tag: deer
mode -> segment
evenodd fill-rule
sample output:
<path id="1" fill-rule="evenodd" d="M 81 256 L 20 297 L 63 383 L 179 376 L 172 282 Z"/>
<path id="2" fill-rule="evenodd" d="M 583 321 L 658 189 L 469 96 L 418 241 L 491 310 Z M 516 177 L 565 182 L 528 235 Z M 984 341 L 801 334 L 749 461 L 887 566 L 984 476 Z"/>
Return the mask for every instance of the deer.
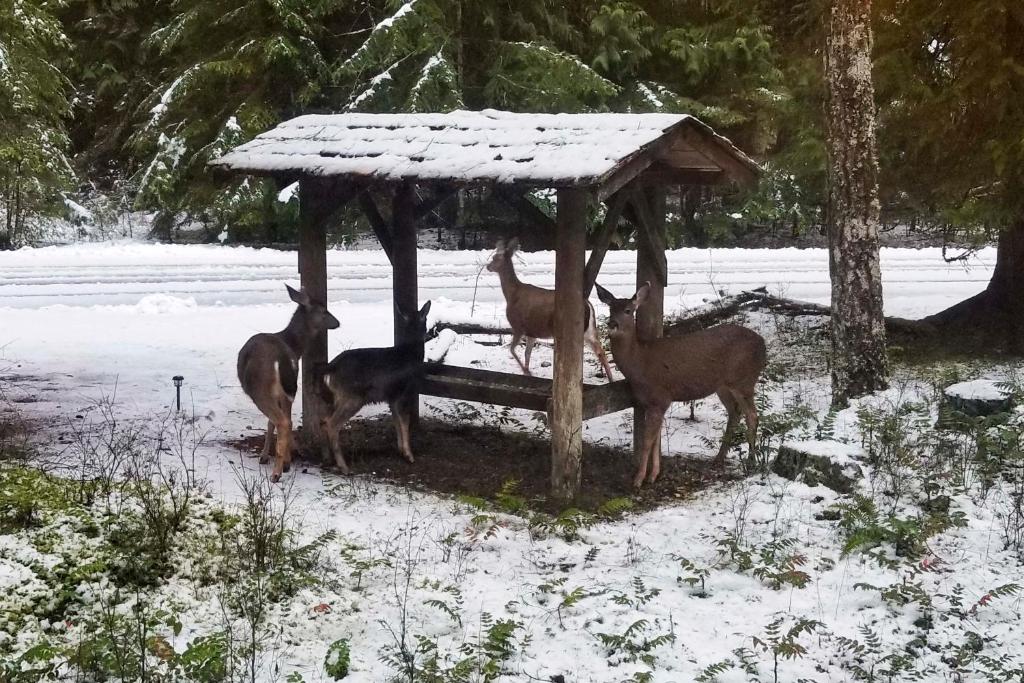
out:
<path id="1" fill-rule="evenodd" d="M 271 448 L 276 446 L 276 458 L 270 481 L 277 483 L 283 472 L 290 471 L 291 459 L 292 408 L 297 389 L 299 361 L 306 351 L 311 340 L 321 333 L 338 328 L 341 323 L 327 310 L 326 303 L 312 301 L 304 290 L 297 291 L 286 284 L 287 293 L 297 307 L 285 329 L 276 333 L 259 333 L 249 338 L 239 351 L 237 362 L 237 374 L 243 390 L 268 420 L 266 435 L 260 461 L 261 465 L 269 462 Z"/>
<path id="2" fill-rule="evenodd" d="M 523 282 L 518 279 L 512 259 L 519 246 L 518 237 L 509 241 L 499 240 L 486 269 L 498 274 L 503 294 L 506 301 L 506 316 L 512 330 L 512 339 L 508 349 L 526 376 L 531 376 L 530 363 L 532 350 L 536 340 L 553 338 L 556 303 L 554 291 Z M 612 380 L 611 369 L 599 339 L 594 306 L 588 301 L 583 301 L 586 306 L 584 340 L 598 358 L 607 379 Z M 525 339 L 524 359 L 520 359 L 516 351 L 520 341 Z"/>
<path id="3" fill-rule="evenodd" d="M 416 388 L 423 371 L 425 344 L 428 338 L 427 323 L 431 302 L 427 301 L 417 313 L 407 317 L 396 305 L 397 317 L 405 332 L 400 338 L 412 340 L 392 347 L 352 349 L 342 352 L 328 364 L 314 370 L 314 376 L 318 379 L 322 397 L 330 408 L 322 423 L 323 430 L 327 434 L 330 452 L 338 469 L 344 474 L 350 473 L 340 445 L 340 432 L 344 424 L 368 404 L 389 403 L 400 453 L 410 463 L 415 462 L 410 443 L 410 413 L 417 395 Z"/>
<path id="4" fill-rule="evenodd" d="M 645 422 L 633 428 L 643 430 L 634 487 L 639 489 L 645 481 L 653 484 L 660 472 L 660 448 L 658 438 L 667 408 L 675 401 L 692 401 L 716 394 L 726 409 L 727 421 L 720 448 L 713 462 L 719 467 L 723 467 L 732 432 L 741 412 L 746 422 L 749 457 L 755 456 L 758 415 L 754 399 L 755 386 L 766 365 L 767 355 L 765 341 L 758 333 L 740 325 L 724 324 L 681 336 L 650 339 L 638 339 L 634 314 L 648 297 L 651 285 L 647 281 L 629 299 L 619 299 L 597 284 L 598 298 L 610 308 L 608 327 L 612 357 L 629 384 L 637 404 L 644 409 Z"/>

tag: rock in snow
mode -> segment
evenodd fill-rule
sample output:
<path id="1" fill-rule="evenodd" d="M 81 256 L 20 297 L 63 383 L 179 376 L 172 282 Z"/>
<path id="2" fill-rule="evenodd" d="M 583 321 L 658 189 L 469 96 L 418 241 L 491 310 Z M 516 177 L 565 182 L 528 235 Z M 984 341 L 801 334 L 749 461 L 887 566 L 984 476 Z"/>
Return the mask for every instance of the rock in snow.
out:
<path id="1" fill-rule="evenodd" d="M 862 450 L 856 446 L 835 441 L 808 440 L 791 442 L 780 447 L 772 468 L 776 474 L 795 481 L 801 481 L 810 486 L 822 485 L 839 493 L 846 494 L 852 492 L 858 480 L 863 477 L 863 472 L 858 460 L 863 457 Z"/>
<path id="2" fill-rule="evenodd" d="M 986 416 L 1009 411 L 1012 406 L 1012 400 L 1008 391 L 999 387 L 996 381 L 984 379 L 977 379 L 951 385 L 944 390 L 944 396 L 947 407 L 970 417 Z"/>

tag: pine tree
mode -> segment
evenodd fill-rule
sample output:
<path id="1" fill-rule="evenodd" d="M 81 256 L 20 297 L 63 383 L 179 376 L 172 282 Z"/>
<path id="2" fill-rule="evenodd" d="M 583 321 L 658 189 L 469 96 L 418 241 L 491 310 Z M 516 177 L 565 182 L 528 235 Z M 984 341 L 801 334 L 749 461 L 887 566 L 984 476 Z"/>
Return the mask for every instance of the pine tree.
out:
<path id="1" fill-rule="evenodd" d="M 828 94 L 827 122 L 828 126 L 829 177 L 828 220 L 830 273 L 832 284 L 832 405 L 843 406 L 848 400 L 885 387 L 887 370 L 878 234 L 879 207 L 878 192 L 878 169 L 875 138 L 875 111 L 871 56 L 872 36 L 870 0 L 833 0 L 825 53 L 825 71 Z"/>
<path id="2" fill-rule="evenodd" d="M 908 211 L 920 215 L 945 233 L 952 232 L 985 241 L 998 235 L 997 265 L 987 289 L 977 295 L 925 320 L 936 326 L 946 340 L 972 339 L 987 348 L 1024 352 L 1024 135 L 1024 6 L 1019 1 L 883 0 L 878 56 L 884 122 L 882 139 L 890 185 L 904 196 Z"/>
<path id="3" fill-rule="evenodd" d="M 276 188 L 272 183 L 245 179 L 224 185 L 223 180 L 210 177 L 205 162 L 285 119 L 325 103 L 332 80 L 332 56 L 337 51 L 335 34 L 356 20 L 351 3 L 339 0 L 177 0 L 173 5 L 174 18 L 148 36 L 147 43 L 155 52 L 155 58 L 167 64 L 159 83 L 141 105 L 147 116 L 131 140 L 142 163 L 139 173 L 139 205 L 159 209 L 161 214 L 156 224 L 160 237 L 169 237 L 175 216 L 184 213 L 204 219 L 215 231 L 229 224 L 238 236 L 251 236 L 267 224 L 274 224 Z"/>
<path id="4" fill-rule="evenodd" d="M 54 212 L 59 205 L 59 192 L 69 185 L 74 176 L 66 153 L 68 142 L 63 120 L 69 109 L 67 94 L 68 84 L 59 68 L 59 57 L 67 48 L 66 38 L 52 10 L 55 4 L 41 0 L 10 0 L 0 5 L 0 145 L 0 240 L 0 248 L 10 248 L 26 241 L 35 219 L 44 214 Z"/>

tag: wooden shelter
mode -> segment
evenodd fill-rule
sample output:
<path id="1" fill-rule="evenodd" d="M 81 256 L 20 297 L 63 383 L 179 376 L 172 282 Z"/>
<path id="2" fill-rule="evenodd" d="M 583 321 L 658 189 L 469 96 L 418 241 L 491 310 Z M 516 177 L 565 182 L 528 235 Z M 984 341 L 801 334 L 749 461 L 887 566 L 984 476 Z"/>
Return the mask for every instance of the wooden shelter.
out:
<path id="1" fill-rule="evenodd" d="M 663 288 L 667 283 L 664 224 L 666 187 L 755 181 L 759 167 L 724 138 L 691 116 L 667 114 L 522 114 L 489 110 L 431 114 L 351 114 L 302 116 L 286 122 L 211 162 L 212 167 L 234 173 L 271 176 L 282 185 L 299 181 L 300 225 L 298 262 L 301 284 L 314 299 L 327 300 L 325 224 L 346 201 L 357 200 L 393 266 L 393 302 L 405 312 L 417 308 L 417 221 L 461 187 L 490 187 L 515 208 L 537 211 L 525 196 L 531 189 L 554 188 L 557 192 L 557 217 L 541 218 L 556 235 L 555 291 L 558 311 L 552 381 L 445 365 L 432 369 L 422 387 L 424 394 L 547 410 L 552 434 L 552 495 L 566 500 L 575 497 L 580 483 L 583 420 L 633 405 L 626 382 L 586 386 L 582 383 L 584 308 L 578 303 L 591 293 L 608 246 L 623 219 L 637 229 L 637 283 L 655 283 L 646 305 L 637 314 L 639 333 L 654 337 L 662 334 Z M 322 403 L 310 380 L 311 366 L 327 359 L 326 333 L 313 343 L 302 364 L 303 431 L 308 440 L 318 443 Z M 585 261 L 588 206 L 593 202 L 605 202 L 605 218 L 593 238 L 590 259 Z M 390 212 L 382 211 L 374 196 L 390 195 Z M 395 343 L 403 342 L 397 324 Z"/>

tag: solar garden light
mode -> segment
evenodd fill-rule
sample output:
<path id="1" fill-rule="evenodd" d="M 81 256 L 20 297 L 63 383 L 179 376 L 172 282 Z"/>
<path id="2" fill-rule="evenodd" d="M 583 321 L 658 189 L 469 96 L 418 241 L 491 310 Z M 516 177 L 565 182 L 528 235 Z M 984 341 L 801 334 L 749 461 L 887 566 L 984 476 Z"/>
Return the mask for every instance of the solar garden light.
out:
<path id="1" fill-rule="evenodd" d="M 183 381 L 184 377 L 180 375 L 176 375 L 172 378 L 176 391 L 176 411 L 180 412 L 181 408 L 180 395 L 180 391 Z"/>

